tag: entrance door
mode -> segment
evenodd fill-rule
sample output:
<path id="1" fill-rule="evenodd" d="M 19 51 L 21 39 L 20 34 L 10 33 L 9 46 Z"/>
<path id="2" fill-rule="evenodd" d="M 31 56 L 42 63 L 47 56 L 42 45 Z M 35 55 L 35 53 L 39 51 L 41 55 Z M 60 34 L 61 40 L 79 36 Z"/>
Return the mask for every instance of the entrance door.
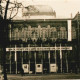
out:
<path id="1" fill-rule="evenodd" d="M 43 66 L 43 72 L 44 74 L 49 73 L 49 63 L 44 63 Z"/>
<path id="2" fill-rule="evenodd" d="M 49 73 L 49 61 L 48 52 L 44 52 L 43 55 L 43 71 L 44 75 L 45 73 Z"/>

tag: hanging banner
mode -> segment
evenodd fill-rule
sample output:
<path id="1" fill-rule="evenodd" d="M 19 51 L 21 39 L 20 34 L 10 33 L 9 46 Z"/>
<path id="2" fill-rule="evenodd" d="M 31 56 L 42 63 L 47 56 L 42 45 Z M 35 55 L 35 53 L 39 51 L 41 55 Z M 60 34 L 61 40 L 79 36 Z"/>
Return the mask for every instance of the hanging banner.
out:
<path id="1" fill-rule="evenodd" d="M 69 20 L 67 21 L 68 25 L 68 41 L 72 41 L 72 36 L 71 33 L 72 35 L 71 26 L 71 20 Z"/>
<path id="2" fill-rule="evenodd" d="M 23 64 L 22 67 L 24 71 L 24 73 L 28 73 L 29 71 L 29 65 L 27 64 Z"/>
<path id="3" fill-rule="evenodd" d="M 42 64 L 36 64 L 36 72 L 42 72 Z"/>
<path id="4" fill-rule="evenodd" d="M 50 72 L 57 72 L 58 70 L 58 68 L 56 64 L 50 64 Z"/>

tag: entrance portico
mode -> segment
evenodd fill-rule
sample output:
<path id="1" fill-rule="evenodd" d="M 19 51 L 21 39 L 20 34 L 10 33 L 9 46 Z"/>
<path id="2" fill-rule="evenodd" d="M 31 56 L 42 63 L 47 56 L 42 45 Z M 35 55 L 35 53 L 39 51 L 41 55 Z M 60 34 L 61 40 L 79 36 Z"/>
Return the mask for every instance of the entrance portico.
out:
<path id="1" fill-rule="evenodd" d="M 68 72 L 68 61 L 67 57 L 68 51 L 71 51 L 72 50 L 72 46 L 62 46 L 60 43 L 58 47 L 55 42 L 55 46 L 51 47 L 53 46 L 49 47 L 44 47 L 43 45 L 40 47 L 34 46 L 36 47 L 31 47 L 30 44 L 26 47 L 22 46 L 24 45 L 22 43 L 20 47 L 16 45 L 13 46 L 15 47 L 10 47 L 6 48 L 7 54 L 10 55 L 10 60 L 9 58 L 10 63 L 7 65 L 9 66 L 8 71 L 10 73 L 20 73 L 20 69 L 23 68 L 25 74 L 26 73 L 30 74 L 34 73 L 32 74 L 43 73 L 41 74 L 48 73 L 61 72 L 61 73 L 65 71 L 66 72 Z M 66 54 L 66 59 L 64 59 L 66 61 L 63 61 L 63 58 L 62 56 L 65 56 Z M 13 58 L 12 56 L 13 54 Z M 64 68 L 63 66 L 64 64 Z"/>

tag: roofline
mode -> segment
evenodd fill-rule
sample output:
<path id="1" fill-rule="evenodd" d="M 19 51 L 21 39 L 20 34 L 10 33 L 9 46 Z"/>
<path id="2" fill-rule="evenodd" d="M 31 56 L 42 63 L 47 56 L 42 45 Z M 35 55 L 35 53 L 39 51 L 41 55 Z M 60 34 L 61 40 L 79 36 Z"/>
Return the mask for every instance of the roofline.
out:
<path id="1" fill-rule="evenodd" d="M 62 21 L 73 20 L 72 18 L 64 18 L 60 19 L 21 19 L 19 20 L 15 19 L 17 20 L 12 20 L 12 22 L 17 22 L 21 21 L 19 22 L 23 21 L 21 22 L 26 21 L 33 21 L 33 22 L 37 21 L 35 22 L 40 21 L 45 21 L 43 22 L 50 21 Z"/>

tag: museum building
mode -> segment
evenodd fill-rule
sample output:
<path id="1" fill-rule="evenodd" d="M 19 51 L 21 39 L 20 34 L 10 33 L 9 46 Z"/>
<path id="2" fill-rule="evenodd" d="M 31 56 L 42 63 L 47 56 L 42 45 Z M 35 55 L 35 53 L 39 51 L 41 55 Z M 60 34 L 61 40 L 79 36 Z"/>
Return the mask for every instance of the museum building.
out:
<path id="1" fill-rule="evenodd" d="M 6 63 L 7 69 L 7 73 L 14 74 L 19 74 L 21 70 L 22 67 L 24 71 L 24 73 L 29 74 L 35 74 L 56 73 L 74 73 L 77 67 L 79 73 L 80 67 L 79 68 L 80 61 L 78 57 L 80 56 L 79 53 L 79 29 L 80 23 L 79 25 L 80 15 L 78 12 L 74 18 L 57 18 L 56 16 L 56 12 L 52 10 L 53 9 L 48 6 L 34 5 L 29 5 L 31 6 L 26 7 L 23 9 L 22 10 L 22 18 L 13 19 L 9 24 L 9 37 L 10 43 L 7 47 L 6 50 L 7 54 L 6 59 L 7 57 Z"/>

